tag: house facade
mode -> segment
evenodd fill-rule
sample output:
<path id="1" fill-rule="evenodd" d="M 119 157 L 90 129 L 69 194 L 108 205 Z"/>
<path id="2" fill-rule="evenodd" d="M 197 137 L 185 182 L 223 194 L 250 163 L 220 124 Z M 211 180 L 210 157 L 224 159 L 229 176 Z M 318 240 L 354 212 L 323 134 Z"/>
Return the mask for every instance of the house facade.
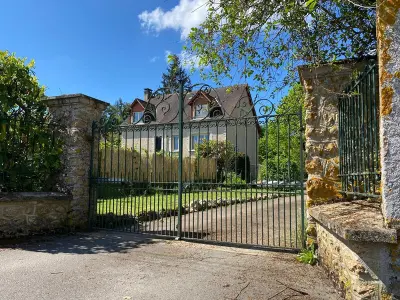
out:
<path id="1" fill-rule="evenodd" d="M 260 129 L 248 86 L 244 85 L 225 87 L 209 91 L 200 90 L 187 93 L 184 100 L 183 125 L 183 147 L 182 151 L 184 157 L 195 157 L 195 151 L 196 145 L 205 141 L 216 141 L 233 145 L 234 151 L 248 154 L 250 161 L 251 179 L 256 179 L 257 173 L 257 152 Z M 122 127 L 122 145 L 135 149 L 143 154 L 153 154 L 161 151 L 173 155 L 179 153 L 179 137 L 178 114 L 179 100 L 177 94 L 164 95 L 151 98 L 151 90 L 145 88 L 144 99 L 136 99 L 132 102 L 130 115 Z"/>

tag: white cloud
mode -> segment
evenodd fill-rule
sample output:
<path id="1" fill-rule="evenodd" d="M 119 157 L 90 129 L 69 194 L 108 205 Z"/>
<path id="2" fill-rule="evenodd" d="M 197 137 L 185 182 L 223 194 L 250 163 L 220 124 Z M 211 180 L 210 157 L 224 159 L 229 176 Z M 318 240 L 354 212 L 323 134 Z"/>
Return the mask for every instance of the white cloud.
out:
<path id="1" fill-rule="evenodd" d="M 181 39 L 185 39 L 191 31 L 191 28 L 199 26 L 206 18 L 207 14 L 208 0 L 180 0 L 178 5 L 165 12 L 162 8 L 158 7 L 152 11 L 145 11 L 138 15 L 142 27 L 149 31 L 160 32 L 167 29 L 172 29 L 180 32 L 181 36 Z"/>
<path id="2" fill-rule="evenodd" d="M 150 59 L 149 61 L 152 63 L 155 63 L 160 57 L 159 56 L 155 56 L 151 58 Z"/>
<path id="3" fill-rule="evenodd" d="M 183 50 L 179 55 L 180 58 L 182 63 L 183 67 L 189 69 L 193 67 L 197 69 L 198 68 L 199 68 L 200 59 L 198 56 L 191 54 L 186 51 Z"/>

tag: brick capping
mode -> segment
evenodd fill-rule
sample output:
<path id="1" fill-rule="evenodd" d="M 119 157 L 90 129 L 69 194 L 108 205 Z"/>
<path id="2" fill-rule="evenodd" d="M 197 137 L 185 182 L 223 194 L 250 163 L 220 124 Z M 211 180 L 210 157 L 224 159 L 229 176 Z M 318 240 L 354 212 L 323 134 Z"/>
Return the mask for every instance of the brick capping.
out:
<path id="1" fill-rule="evenodd" d="M 106 106 L 106 107 L 110 105 L 109 103 L 81 93 L 77 93 L 75 94 L 70 94 L 55 96 L 48 97 L 43 99 L 43 101 L 45 101 L 47 106 L 62 105 L 68 105 L 72 103 L 81 103 L 94 102 L 94 103 Z"/>
<path id="2" fill-rule="evenodd" d="M 340 237 L 346 240 L 352 241 L 397 244 L 397 231 L 394 229 L 386 228 L 384 220 L 379 203 L 373 203 L 363 200 L 356 200 L 358 201 L 346 202 L 341 202 L 321 205 L 309 208 L 309 213 L 318 223 L 332 231 Z"/>

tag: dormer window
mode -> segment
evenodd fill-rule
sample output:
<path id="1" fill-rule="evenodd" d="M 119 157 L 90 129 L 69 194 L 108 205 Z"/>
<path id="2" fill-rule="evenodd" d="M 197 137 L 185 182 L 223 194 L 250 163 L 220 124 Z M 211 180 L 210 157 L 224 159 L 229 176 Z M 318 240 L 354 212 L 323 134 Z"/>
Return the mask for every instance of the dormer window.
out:
<path id="1" fill-rule="evenodd" d="M 135 123 L 139 122 L 142 119 L 143 115 L 143 111 L 139 112 L 134 112 L 132 118 L 132 122 Z"/>
<path id="2" fill-rule="evenodd" d="M 205 104 L 196 104 L 194 107 L 194 118 L 205 118 L 208 114 L 209 111 L 209 107 L 208 103 L 203 103 Z"/>

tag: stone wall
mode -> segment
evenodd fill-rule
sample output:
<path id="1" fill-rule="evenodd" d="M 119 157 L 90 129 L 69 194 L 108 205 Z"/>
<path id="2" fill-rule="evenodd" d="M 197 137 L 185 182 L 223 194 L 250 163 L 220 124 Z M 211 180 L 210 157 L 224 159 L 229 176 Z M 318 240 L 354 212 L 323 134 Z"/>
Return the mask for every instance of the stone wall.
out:
<path id="1" fill-rule="evenodd" d="M 390 114 L 385 114 L 386 106 L 381 104 L 381 140 L 382 186 L 383 194 L 382 200 L 383 216 L 380 203 L 365 203 L 355 208 L 352 202 L 345 203 L 340 192 L 338 140 L 338 97 L 350 82 L 355 70 L 362 70 L 367 62 L 341 62 L 343 63 L 312 68 L 304 66 L 299 69 L 300 77 L 306 92 L 306 169 L 308 174 L 307 189 L 307 210 L 308 214 L 307 245 L 316 242 L 318 246 L 318 259 L 347 299 L 397 299 L 400 295 L 400 243 L 396 229 L 397 219 L 400 215 L 400 175 L 398 167 L 400 160 L 399 151 L 400 131 L 398 125 L 400 121 L 400 114 L 393 113 L 397 109 L 396 96 L 394 92 L 391 99 Z M 384 97 L 385 91 L 381 89 L 381 102 L 383 93 Z M 400 96 L 400 89 L 394 90 Z M 344 210 L 338 210 L 342 204 Z M 369 210 L 374 205 L 374 212 Z"/>
<path id="2" fill-rule="evenodd" d="M 346 299 L 386 299 L 390 299 L 388 289 L 392 293 L 399 293 L 400 283 L 391 282 L 391 278 L 393 273 L 390 269 L 391 259 L 390 255 L 392 251 L 398 251 L 399 245 L 393 245 L 382 243 L 377 243 L 353 241 L 347 241 L 340 238 L 334 233 L 318 223 L 317 222 L 318 242 L 318 256 L 321 264 L 326 270 L 328 274 L 335 284 L 343 293 Z M 395 265 L 400 262 L 394 262 Z"/>
<path id="3" fill-rule="evenodd" d="M 381 0 L 377 2 L 378 8 L 377 28 L 379 56 L 380 106 L 381 119 L 380 122 L 381 160 L 382 208 L 387 225 L 391 227 L 400 229 L 400 170 L 398 166 L 400 161 L 400 130 L 399 126 L 400 120 L 400 1 L 388 0 Z"/>
<path id="4" fill-rule="evenodd" d="M 92 123 L 99 120 L 103 111 L 110 104 L 82 94 L 73 94 L 53 97 L 50 97 L 45 100 L 53 119 L 65 128 L 61 137 L 63 144 L 63 150 L 61 160 L 63 166 L 59 181 L 60 184 L 65 193 L 72 195 L 71 206 L 71 226 L 77 229 L 85 229 L 88 227 L 89 213 L 89 177 L 91 158 Z"/>
<path id="5" fill-rule="evenodd" d="M 2 193 L 0 196 L 0 238 L 11 238 L 36 234 L 52 233 L 69 230 L 69 221 L 70 205 L 71 197 L 58 193 Z"/>
<path id="6" fill-rule="evenodd" d="M 341 197 L 339 192 L 340 188 L 339 170 L 338 135 L 338 96 L 350 82 L 353 74 L 356 70 L 360 70 L 364 67 L 366 62 L 343 62 L 336 64 L 324 65 L 316 67 L 303 66 L 299 68 L 300 79 L 306 93 L 305 101 L 306 115 L 306 126 L 305 130 L 306 148 L 306 157 L 305 164 L 308 175 L 307 186 L 307 206 L 319 205 L 333 201 Z M 308 226 L 307 230 L 308 238 L 307 244 L 314 242 L 316 237 L 315 224 L 312 218 L 308 217 Z"/>

